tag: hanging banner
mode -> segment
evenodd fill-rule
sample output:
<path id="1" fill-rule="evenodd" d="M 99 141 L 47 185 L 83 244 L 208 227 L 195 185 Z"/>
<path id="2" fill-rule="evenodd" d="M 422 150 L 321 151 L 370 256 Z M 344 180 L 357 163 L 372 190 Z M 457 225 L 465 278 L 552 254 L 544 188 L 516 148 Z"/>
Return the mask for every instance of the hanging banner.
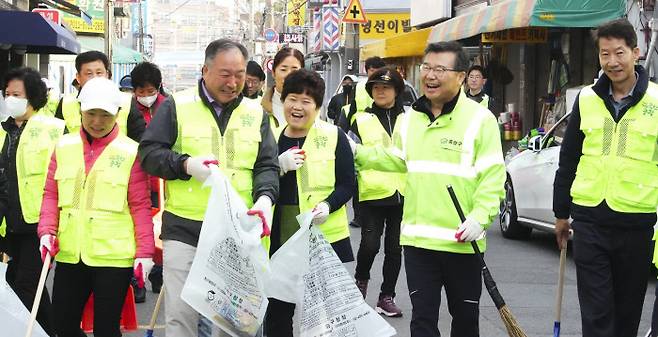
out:
<path id="1" fill-rule="evenodd" d="M 367 19 L 367 23 L 359 25 L 359 39 L 363 40 L 374 39 L 383 39 L 409 32 L 417 29 L 410 27 L 410 12 L 404 13 L 373 13 L 368 15 Z"/>
<path id="2" fill-rule="evenodd" d="M 287 5 L 287 26 L 291 27 L 296 26 L 305 26 L 306 6 L 306 0 L 288 0 Z"/>
<path id="3" fill-rule="evenodd" d="M 102 34 L 105 32 L 104 27 L 105 22 L 104 17 L 104 0 L 67 0 L 72 4 L 77 6 L 91 17 L 92 21 L 92 25 L 89 25 L 80 17 L 65 13 L 63 19 L 65 23 L 69 25 L 72 30 L 76 32 L 91 33 L 97 33 Z"/>

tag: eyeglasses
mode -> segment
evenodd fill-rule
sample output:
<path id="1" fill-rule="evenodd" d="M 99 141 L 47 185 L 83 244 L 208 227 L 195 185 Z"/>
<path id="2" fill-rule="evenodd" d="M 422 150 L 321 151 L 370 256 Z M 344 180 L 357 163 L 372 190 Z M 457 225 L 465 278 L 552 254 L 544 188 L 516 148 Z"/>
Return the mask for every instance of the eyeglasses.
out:
<path id="1" fill-rule="evenodd" d="M 462 72 L 462 70 L 453 69 L 442 66 L 431 67 L 428 63 L 424 63 L 420 65 L 420 69 L 421 73 L 428 74 L 432 72 L 433 71 L 435 72 L 437 76 L 441 77 L 445 75 L 447 71 L 454 72 Z"/>
<path id="2" fill-rule="evenodd" d="M 467 77 L 470 79 L 474 79 L 479 80 L 477 79 L 482 79 L 483 77 L 479 75 L 471 75 Z"/>
<path id="3" fill-rule="evenodd" d="M 258 80 L 252 80 L 249 79 L 245 80 L 245 82 L 247 85 L 255 86 L 257 85 L 262 81 Z"/>

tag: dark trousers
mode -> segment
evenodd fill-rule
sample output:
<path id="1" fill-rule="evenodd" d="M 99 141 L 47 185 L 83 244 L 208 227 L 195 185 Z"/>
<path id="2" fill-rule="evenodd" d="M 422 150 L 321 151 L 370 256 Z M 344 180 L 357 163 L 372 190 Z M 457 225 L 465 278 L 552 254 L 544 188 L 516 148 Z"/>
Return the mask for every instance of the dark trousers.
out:
<path id="1" fill-rule="evenodd" d="M 655 288 L 655 296 L 652 315 L 651 326 L 651 336 L 654 337 L 658 337 L 658 283 Z M 655 246 L 654 249 L 656 249 Z"/>
<path id="2" fill-rule="evenodd" d="M 43 264 L 39 251 L 39 239 L 36 234 L 16 234 L 8 233 L 7 239 L 8 247 L 8 253 L 11 257 L 8 266 L 6 276 L 6 280 L 28 310 L 31 311 L 36 293 L 41 271 Z M 50 297 L 47 290 L 44 285 L 44 290 L 40 302 L 39 309 L 37 315 L 37 321 L 50 336 L 54 336 Z"/>
<path id="3" fill-rule="evenodd" d="M 131 277 L 133 273 L 133 268 L 99 267 L 86 266 L 81 262 L 77 264 L 58 263 L 55 272 L 53 291 L 53 307 L 55 314 L 55 327 L 59 337 L 86 337 L 80 328 L 80 324 L 84 307 L 91 293 L 94 293 L 94 337 L 120 337 L 120 317 Z"/>
<path id="4" fill-rule="evenodd" d="M 452 317 L 451 332 L 451 337 L 479 337 L 479 303 L 482 287 L 480 262 L 475 255 L 450 253 L 430 250 L 408 246 L 404 246 L 404 256 L 409 294 L 412 304 L 412 316 L 410 325 L 411 337 L 439 337 L 440 333 L 438 328 L 439 312 L 441 300 L 441 289 L 445 287 L 449 312 Z"/>
<path id="5" fill-rule="evenodd" d="M 370 270 L 375 258 L 379 251 L 381 243 L 381 237 L 385 232 L 384 239 L 383 282 L 381 288 L 381 294 L 395 296 L 395 289 L 401 265 L 400 226 L 402 215 L 402 205 L 388 206 L 370 206 L 361 204 L 361 232 L 362 236 L 357 256 L 357 261 L 355 277 L 358 280 L 370 280 Z"/>
<path id="6" fill-rule="evenodd" d="M 284 302 L 274 298 L 268 298 L 269 302 L 264 323 L 265 336 L 270 337 L 293 337 L 293 318 L 296 305 L 293 303 Z"/>
<path id="7" fill-rule="evenodd" d="M 574 230 L 573 245 L 577 276 L 578 295 L 580 304 L 583 337 L 636 337 L 647 285 L 650 260 L 650 245 L 653 232 L 651 227 L 633 230 L 598 226 L 594 224 L 579 221 L 571 223 Z"/>

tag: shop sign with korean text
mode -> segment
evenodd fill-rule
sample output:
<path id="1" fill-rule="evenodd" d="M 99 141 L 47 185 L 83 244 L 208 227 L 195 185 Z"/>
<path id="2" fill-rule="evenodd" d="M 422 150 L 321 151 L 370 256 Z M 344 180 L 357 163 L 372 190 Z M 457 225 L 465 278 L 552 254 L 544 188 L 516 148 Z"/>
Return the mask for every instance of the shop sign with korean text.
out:
<path id="1" fill-rule="evenodd" d="M 410 26 L 410 13 L 406 12 L 407 13 L 369 13 L 367 17 L 367 23 L 359 25 L 359 38 L 362 40 L 377 39 L 383 39 L 405 33 L 409 32 L 416 29 Z"/>
<path id="2" fill-rule="evenodd" d="M 546 43 L 548 39 L 548 30 L 544 27 L 527 27 L 523 28 L 516 28 L 493 32 L 482 33 L 481 40 L 484 43 Z"/>
<path id="3" fill-rule="evenodd" d="M 63 19 L 71 28 L 74 32 L 93 33 L 104 33 L 104 0 L 67 0 L 71 3 L 77 6 L 92 18 L 92 24 L 88 25 L 82 18 L 69 14 L 65 14 Z"/>

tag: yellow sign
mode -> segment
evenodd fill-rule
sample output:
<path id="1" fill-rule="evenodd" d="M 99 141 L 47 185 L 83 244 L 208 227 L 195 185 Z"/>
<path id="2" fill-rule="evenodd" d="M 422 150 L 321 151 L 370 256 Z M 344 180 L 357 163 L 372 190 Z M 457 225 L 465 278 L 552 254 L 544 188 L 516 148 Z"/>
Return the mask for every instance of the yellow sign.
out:
<path id="1" fill-rule="evenodd" d="M 528 27 L 526 28 L 518 28 L 510 29 L 494 32 L 482 33 L 481 40 L 484 43 L 546 43 L 548 39 L 548 30 L 543 27 Z"/>
<path id="2" fill-rule="evenodd" d="M 415 29 L 410 26 L 410 13 L 373 13 L 368 15 L 368 22 L 359 26 L 359 40 L 378 39 L 383 39 L 411 31 Z"/>
<path id="3" fill-rule="evenodd" d="M 64 14 L 63 20 L 70 26 L 73 31 L 87 33 L 95 33 L 104 34 L 104 0 L 66 0 L 70 3 L 77 6 L 88 14 L 92 19 L 92 24 L 89 25 L 83 20 L 80 17 L 69 14 Z"/>
<path id="4" fill-rule="evenodd" d="M 347 23 L 361 23 L 363 24 L 367 22 L 367 19 L 363 10 L 363 8 L 359 0 L 350 0 L 349 4 L 345 9 L 345 13 L 342 19 L 342 22 Z"/>
<path id="5" fill-rule="evenodd" d="M 305 26 L 305 20 L 306 12 L 305 14 L 306 4 L 307 1 L 303 0 L 288 0 L 287 5 L 287 13 L 288 11 L 287 20 L 287 26 Z"/>

